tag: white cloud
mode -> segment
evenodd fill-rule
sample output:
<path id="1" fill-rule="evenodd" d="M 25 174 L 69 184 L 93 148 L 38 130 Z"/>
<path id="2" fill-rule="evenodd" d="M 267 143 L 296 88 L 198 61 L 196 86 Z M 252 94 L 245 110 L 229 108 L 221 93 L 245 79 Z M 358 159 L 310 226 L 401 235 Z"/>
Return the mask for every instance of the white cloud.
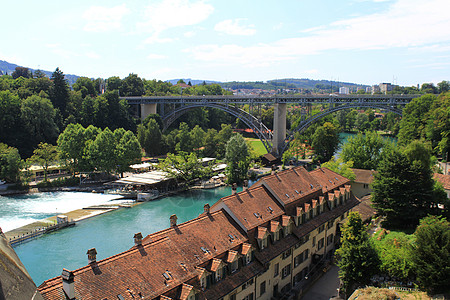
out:
<path id="1" fill-rule="evenodd" d="M 147 57 L 147 59 L 157 60 L 160 59 L 166 59 L 167 57 L 168 56 L 157 54 L 152 54 L 154 53 L 150 54 Z"/>
<path id="2" fill-rule="evenodd" d="M 225 20 L 216 24 L 214 28 L 216 31 L 231 35 L 240 35 L 247 36 L 254 35 L 256 32 L 253 25 L 246 26 L 241 24 L 241 21 L 245 21 L 247 19 L 233 19 L 235 20 L 228 19 L 230 20 Z"/>
<path id="3" fill-rule="evenodd" d="M 160 33 L 155 33 L 146 39 L 144 41 L 145 44 L 153 44 L 158 43 L 160 44 L 165 43 L 169 43 L 174 41 L 174 39 L 172 38 L 162 38 L 160 37 Z"/>
<path id="4" fill-rule="evenodd" d="M 146 43 L 168 42 L 166 38 L 160 38 L 160 34 L 165 30 L 172 28 L 195 25 L 207 19 L 214 9 L 213 6 L 201 0 L 197 1 L 169 0 L 163 0 L 160 2 L 151 4 L 145 8 L 144 17 L 146 21 L 137 23 L 137 29 L 142 32 L 152 33 L 152 37 L 146 40 Z"/>
<path id="5" fill-rule="evenodd" d="M 184 33 L 184 37 L 189 38 L 193 37 L 197 34 L 193 31 L 189 31 Z"/>
<path id="6" fill-rule="evenodd" d="M 448 31 L 450 27 L 450 15 L 448 11 L 450 4 L 447 0 L 430 0 L 425 2 L 421 0 L 399 0 L 387 6 L 386 12 L 351 18 L 308 30 L 303 32 L 303 36 L 279 40 L 270 44 L 259 44 L 247 47 L 236 45 L 201 45 L 184 51 L 191 53 L 195 59 L 212 62 L 224 62 L 249 65 L 270 63 L 292 59 L 297 59 L 304 55 L 318 54 L 330 50 L 339 51 L 352 50 L 365 50 L 399 48 L 411 48 L 437 45 L 443 42 L 450 42 Z"/>
<path id="7" fill-rule="evenodd" d="M 88 58 L 95 59 L 99 59 L 101 56 L 97 53 L 93 51 L 89 51 L 85 53 L 85 56 Z"/>
<path id="8" fill-rule="evenodd" d="M 86 25 L 84 27 L 84 31 L 95 32 L 103 32 L 116 30 L 122 28 L 122 18 L 130 12 L 125 3 L 119 6 L 111 7 L 93 6 L 88 9 L 84 12 L 82 17 L 87 21 Z"/>

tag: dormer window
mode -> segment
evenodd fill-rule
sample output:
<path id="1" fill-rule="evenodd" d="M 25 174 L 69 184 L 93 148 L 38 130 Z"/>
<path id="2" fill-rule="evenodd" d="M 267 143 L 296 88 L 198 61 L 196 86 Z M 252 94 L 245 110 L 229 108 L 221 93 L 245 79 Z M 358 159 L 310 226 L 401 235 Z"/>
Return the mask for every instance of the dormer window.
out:
<path id="1" fill-rule="evenodd" d="M 238 267 L 238 261 L 237 259 L 231 263 L 231 272 L 233 273 L 237 271 Z"/>
<path id="2" fill-rule="evenodd" d="M 276 231 L 275 231 L 273 235 L 274 241 L 278 241 L 279 239 L 279 235 L 280 231 L 278 230 Z"/>
<path id="3" fill-rule="evenodd" d="M 251 261 L 251 252 L 249 251 L 244 257 L 244 261 L 246 265 L 250 263 Z"/>
<path id="4" fill-rule="evenodd" d="M 261 249 L 263 249 L 267 247 L 267 237 L 266 237 L 262 239 L 261 242 Z"/>

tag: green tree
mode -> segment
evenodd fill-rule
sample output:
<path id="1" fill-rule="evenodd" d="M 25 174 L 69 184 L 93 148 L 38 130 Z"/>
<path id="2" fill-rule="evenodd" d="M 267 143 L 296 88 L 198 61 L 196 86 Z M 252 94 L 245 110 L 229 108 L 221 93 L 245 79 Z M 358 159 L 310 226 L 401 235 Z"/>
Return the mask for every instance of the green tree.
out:
<path id="1" fill-rule="evenodd" d="M 23 132 L 20 121 L 21 119 L 21 106 L 19 98 L 13 94 L 9 91 L 0 91 L 0 141 L 13 146 L 18 146 L 22 137 Z"/>
<path id="2" fill-rule="evenodd" d="M 21 158 L 17 149 L 13 147 L 10 147 L 4 143 L 0 143 L 0 179 L 9 182 L 18 182 L 20 177 Z"/>
<path id="3" fill-rule="evenodd" d="M 366 131 L 363 135 L 360 131 L 356 136 L 350 138 L 343 146 L 341 155 L 344 162 L 353 161 L 353 168 L 372 170 L 370 169 L 376 170 L 382 155 L 382 150 L 386 145 L 386 141 L 379 135 L 373 131 Z"/>
<path id="4" fill-rule="evenodd" d="M 138 125 L 137 132 L 137 137 L 140 144 L 148 155 L 153 156 L 162 154 L 162 134 L 160 128 L 155 119 L 148 119 L 148 121 Z"/>
<path id="5" fill-rule="evenodd" d="M 368 283 L 372 275 L 377 271 L 379 263 L 379 259 L 375 250 L 374 246 L 369 238 L 366 227 L 362 222 L 361 218 L 358 212 L 350 212 L 346 221 L 342 228 L 341 246 L 336 252 L 339 269 L 339 276 L 343 283 L 343 285 L 347 295 L 349 295 L 356 285 Z"/>
<path id="6" fill-rule="evenodd" d="M 218 134 L 216 130 L 212 128 L 209 128 L 205 134 L 204 144 L 204 148 L 205 147 L 203 152 L 206 157 L 216 157 L 217 147 L 217 136 Z"/>
<path id="7" fill-rule="evenodd" d="M 34 95 L 22 101 L 21 108 L 21 117 L 27 137 L 26 144 L 24 151 L 25 157 L 31 154 L 33 148 L 37 146 L 40 142 L 49 143 L 54 143 L 58 136 L 59 129 L 55 122 L 56 112 L 50 100 Z"/>
<path id="8" fill-rule="evenodd" d="M 196 125 L 190 132 L 190 136 L 191 144 L 195 152 L 197 152 L 197 156 L 198 155 L 202 152 L 201 149 L 204 145 L 205 137 L 206 133 L 205 132 L 200 126 Z"/>
<path id="9" fill-rule="evenodd" d="M 415 232 L 416 240 L 411 250 L 412 254 L 411 257 L 417 274 L 417 278 L 422 288 L 433 294 L 444 293 L 450 292 L 449 284 L 450 272 L 450 223 L 445 218 L 441 218 L 434 216 L 428 216 L 420 221 L 420 223 Z"/>
<path id="10" fill-rule="evenodd" d="M 72 87 L 74 91 L 81 91 L 82 95 L 83 99 L 84 98 L 88 95 L 95 96 L 97 93 L 92 80 L 86 77 L 79 77 Z"/>
<path id="11" fill-rule="evenodd" d="M 388 226 L 399 227 L 412 227 L 417 225 L 419 220 L 428 214 L 439 214 L 438 204 L 445 202 L 445 195 L 442 189 L 435 182 L 432 177 L 432 173 L 430 165 L 426 165 L 414 155 L 410 151 L 406 154 L 395 148 L 380 161 L 379 168 L 372 185 L 373 191 L 372 198 L 373 204 L 379 215 L 384 216 Z"/>
<path id="12" fill-rule="evenodd" d="M 122 134 L 118 134 L 117 139 L 119 135 L 121 135 L 120 139 L 116 143 L 116 148 L 115 154 L 117 162 L 117 172 L 123 176 L 123 172 L 130 170 L 130 165 L 140 162 L 141 156 L 141 147 L 137 138 L 131 131 L 127 131 Z M 116 129 L 114 133 L 119 132 L 121 129 Z"/>
<path id="13" fill-rule="evenodd" d="M 209 177 L 212 172 L 209 166 L 205 167 L 200 163 L 199 163 L 197 155 L 193 152 L 189 154 L 185 152 L 181 152 L 177 155 L 170 153 L 167 154 L 167 158 L 158 166 L 161 170 L 167 173 L 169 177 L 184 181 L 188 185 L 195 180 L 199 178 Z"/>
<path id="14" fill-rule="evenodd" d="M 323 162 L 330 160 L 337 148 L 339 144 L 339 137 L 337 128 L 333 124 L 329 122 L 325 122 L 322 126 L 318 127 L 312 137 L 312 146 L 314 150 L 316 156 L 316 160 Z"/>
<path id="15" fill-rule="evenodd" d="M 178 132 L 176 137 L 177 143 L 175 148 L 177 152 L 188 152 L 188 153 L 192 152 L 193 147 L 190 138 L 189 128 L 187 124 L 183 122 L 181 123 L 180 123 Z"/>
<path id="16" fill-rule="evenodd" d="M 438 89 L 440 93 L 445 93 L 449 91 L 450 91 L 450 82 L 445 80 L 440 82 L 437 85 Z"/>
<path id="17" fill-rule="evenodd" d="M 33 152 L 33 156 L 30 159 L 31 162 L 36 163 L 42 167 L 44 172 L 44 182 L 47 182 L 47 178 L 48 170 L 49 166 L 57 160 L 58 156 L 57 147 L 53 145 L 41 142 L 38 146 Z"/>
<path id="18" fill-rule="evenodd" d="M 233 130 L 230 124 L 221 124 L 221 130 L 218 132 L 216 140 L 217 142 L 216 149 L 216 153 L 218 158 L 221 158 L 225 157 L 226 150 L 226 146 L 228 142 L 233 135 Z"/>
<path id="19" fill-rule="evenodd" d="M 15 71 L 11 74 L 14 80 L 20 77 L 28 78 L 32 77 L 32 75 L 29 69 L 25 67 L 19 67 L 19 66 L 15 68 Z"/>
<path id="20" fill-rule="evenodd" d="M 69 124 L 65 129 L 59 136 L 57 142 L 58 151 L 60 155 L 60 158 L 64 160 L 66 165 L 71 171 L 74 176 L 76 172 L 82 171 L 83 157 L 85 150 L 86 139 L 85 134 L 85 128 L 80 124 Z"/>
<path id="21" fill-rule="evenodd" d="M 121 87 L 122 82 L 120 78 L 116 76 L 115 76 L 107 79 L 107 90 L 110 91 L 115 91 L 113 90 L 119 91 Z"/>
<path id="22" fill-rule="evenodd" d="M 370 125 L 369 116 L 365 113 L 359 113 L 356 115 L 355 126 L 358 130 L 363 132 L 364 131 L 368 129 L 369 129 Z"/>
<path id="23" fill-rule="evenodd" d="M 225 157 L 227 164 L 227 174 L 229 183 L 242 183 L 248 176 L 248 172 L 250 161 L 250 155 L 249 151 L 248 146 L 241 134 L 237 134 L 231 137 L 226 146 L 226 153 Z"/>
<path id="24" fill-rule="evenodd" d="M 121 96 L 141 96 L 145 94 L 144 84 L 142 80 L 138 75 L 131 73 L 131 74 L 122 80 L 121 88 L 120 92 Z"/>
<path id="25" fill-rule="evenodd" d="M 403 110 L 403 114 L 402 118 L 400 122 L 400 127 L 398 137 L 398 143 L 401 145 L 405 145 L 416 139 L 426 138 L 425 130 L 427 122 L 426 116 L 433 104 L 436 99 L 436 95 L 425 95 L 418 98 L 413 99 L 410 103 L 407 104 Z"/>
<path id="26" fill-rule="evenodd" d="M 98 134 L 93 142 L 89 144 L 88 154 L 90 163 L 94 166 L 97 171 L 105 172 L 109 174 L 116 169 L 117 165 L 117 160 L 115 155 L 116 143 L 114 135 L 112 131 L 107 127 L 102 132 Z"/>
<path id="27" fill-rule="evenodd" d="M 339 174 L 352 181 L 355 180 L 356 177 L 354 173 L 351 169 L 353 167 L 353 163 L 352 161 L 348 161 L 344 162 L 342 158 L 339 158 L 336 160 L 333 155 L 332 159 L 327 162 L 324 163 L 320 166 L 323 168 L 327 168 Z"/>
<path id="28" fill-rule="evenodd" d="M 62 71 L 58 67 L 52 74 L 51 80 L 53 83 L 50 93 L 50 98 L 54 107 L 60 110 L 63 115 L 65 114 L 66 105 L 69 100 L 69 86 Z"/>

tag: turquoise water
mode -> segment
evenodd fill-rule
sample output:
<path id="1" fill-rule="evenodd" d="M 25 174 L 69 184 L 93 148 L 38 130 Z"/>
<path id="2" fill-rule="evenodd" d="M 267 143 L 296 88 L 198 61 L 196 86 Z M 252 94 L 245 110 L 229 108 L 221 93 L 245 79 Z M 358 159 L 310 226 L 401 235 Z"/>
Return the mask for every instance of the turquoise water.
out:
<path id="1" fill-rule="evenodd" d="M 169 227 L 169 217 L 173 214 L 177 215 L 179 223 L 187 221 L 196 217 L 203 212 L 203 207 L 207 202 L 211 205 L 224 196 L 231 194 L 231 187 L 221 187 L 216 189 L 188 191 L 175 196 L 163 198 L 152 202 L 147 202 L 129 209 L 124 208 L 85 220 L 80 222 L 74 227 L 63 229 L 53 233 L 47 234 L 26 243 L 19 245 L 14 248 L 36 284 L 40 285 L 44 280 L 52 278 L 61 274 L 63 268 L 72 270 L 85 266 L 88 262 L 86 253 L 89 248 L 97 248 L 97 259 L 103 259 L 131 248 L 134 244 L 133 237 L 135 233 L 142 232 L 143 236 Z M 42 202 L 47 202 L 43 197 Z"/>

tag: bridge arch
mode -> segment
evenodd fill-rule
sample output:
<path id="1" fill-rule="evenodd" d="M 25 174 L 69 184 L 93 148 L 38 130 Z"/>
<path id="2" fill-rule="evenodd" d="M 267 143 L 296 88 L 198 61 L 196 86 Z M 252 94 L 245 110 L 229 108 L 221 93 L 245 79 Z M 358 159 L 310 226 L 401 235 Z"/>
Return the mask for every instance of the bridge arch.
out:
<path id="1" fill-rule="evenodd" d="M 283 153 L 287 150 L 290 143 L 293 139 L 296 132 L 302 133 L 304 131 L 310 126 L 319 120 L 328 115 L 337 111 L 346 109 L 363 107 L 370 108 L 376 108 L 386 110 L 402 116 L 402 110 L 394 107 L 390 105 L 383 104 L 365 103 L 351 103 L 349 104 L 341 105 L 332 107 L 303 121 L 299 124 L 295 130 L 291 132 L 291 133 L 287 138 L 282 149 L 281 153 Z"/>
<path id="2" fill-rule="evenodd" d="M 195 104 L 184 105 L 174 110 L 162 118 L 163 124 L 163 132 L 168 129 L 171 124 L 176 120 L 187 112 L 193 109 L 205 107 L 214 108 L 224 111 L 240 119 L 248 128 L 252 129 L 256 136 L 260 139 L 269 154 L 272 150 L 273 145 L 272 142 L 273 134 L 263 123 L 254 116 L 239 108 L 234 106 L 229 105 L 225 105 L 214 103 L 201 103 Z"/>

